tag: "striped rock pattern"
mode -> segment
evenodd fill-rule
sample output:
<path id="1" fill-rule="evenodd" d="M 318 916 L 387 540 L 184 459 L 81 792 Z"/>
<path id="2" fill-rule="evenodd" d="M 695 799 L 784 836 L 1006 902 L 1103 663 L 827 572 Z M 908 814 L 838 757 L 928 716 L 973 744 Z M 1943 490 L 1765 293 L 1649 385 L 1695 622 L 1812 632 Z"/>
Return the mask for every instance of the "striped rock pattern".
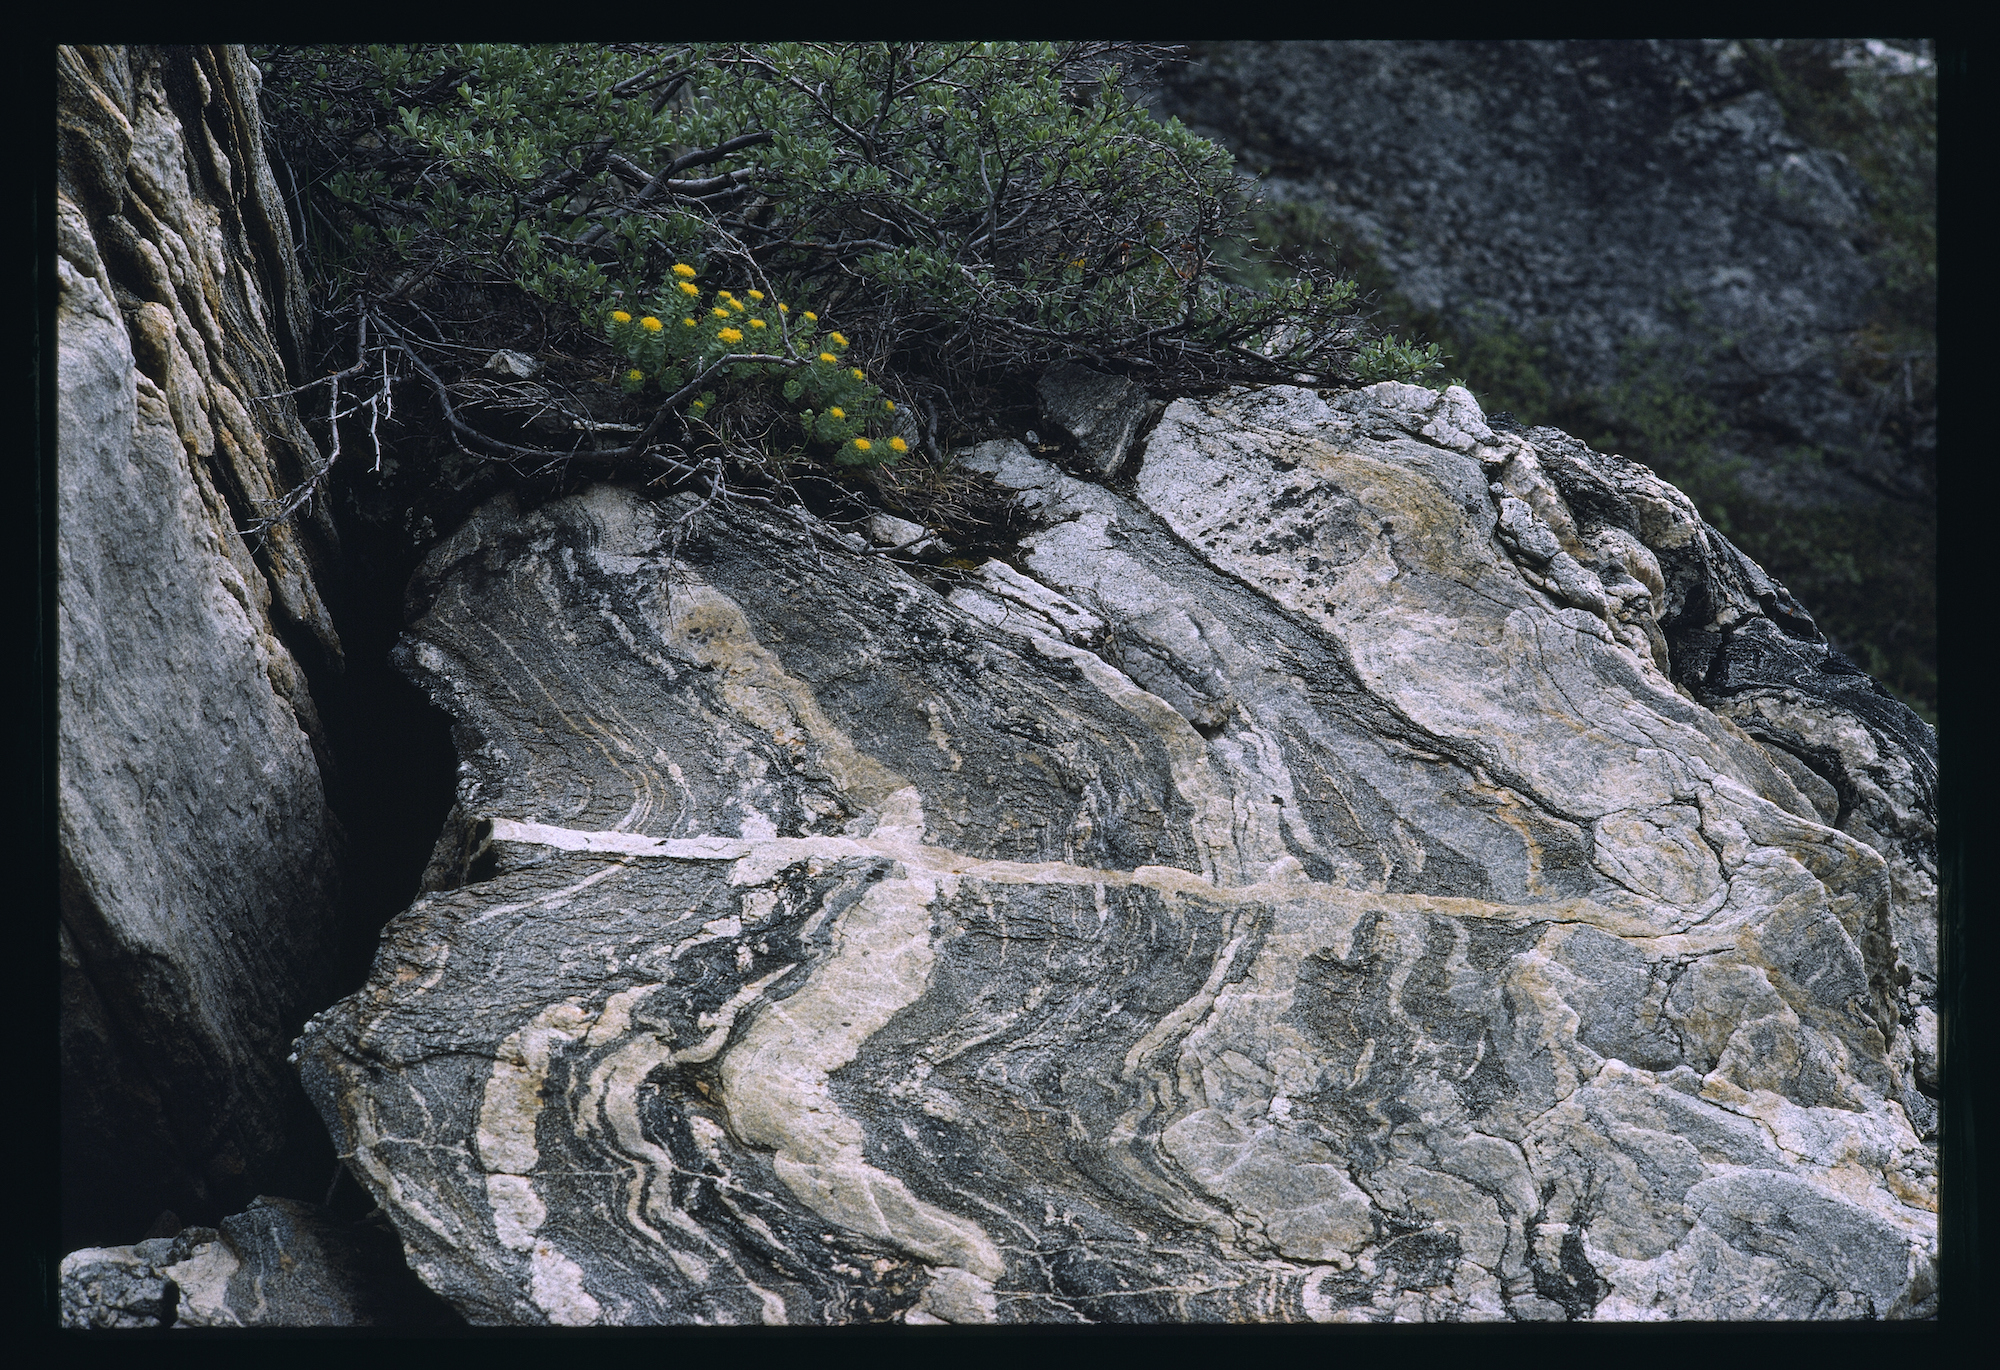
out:
<path id="1" fill-rule="evenodd" d="M 1808 763 L 1717 712 L 1729 663 L 1773 633 L 1801 660 L 1826 653 L 1807 617 L 1644 469 L 1486 425 L 1469 395 L 1384 384 L 1333 401 L 1284 388 L 1168 407 L 1125 494 L 1070 478 L 1013 443 L 985 444 L 965 459 L 1019 499 L 1037 526 L 1015 562 L 963 572 L 947 592 L 801 518 L 595 488 L 528 512 L 503 496 L 433 552 L 413 583 L 402 664 L 456 720 L 460 792 L 423 898 L 390 925 L 367 987 L 309 1023 L 296 1057 L 308 1090 L 426 1282 L 474 1322 L 494 1324 L 1296 1321 L 1924 1316 L 1933 1301 L 1935 1153 L 1916 1072 L 1907 942 L 1935 913 L 1874 844 L 1891 810 L 1921 848 L 1920 788 L 1881 771 L 1875 825 L 1841 831 L 1839 749 Z M 1916 776 L 1926 739 L 1854 712 L 1837 691 L 1764 677 L 1758 688 L 1831 719 Z M 1572 507 L 1579 461 L 1610 492 Z"/>

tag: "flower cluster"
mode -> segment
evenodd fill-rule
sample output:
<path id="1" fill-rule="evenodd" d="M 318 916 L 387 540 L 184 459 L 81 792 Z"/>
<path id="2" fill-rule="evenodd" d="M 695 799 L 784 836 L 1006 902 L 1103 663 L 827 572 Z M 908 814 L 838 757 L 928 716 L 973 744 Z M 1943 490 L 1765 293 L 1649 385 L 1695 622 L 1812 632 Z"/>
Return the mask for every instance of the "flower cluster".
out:
<path id="1" fill-rule="evenodd" d="M 834 447 L 836 462 L 850 465 L 894 464 L 909 448 L 902 437 L 874 435 L 890 422 L 896 407 L 867 378 L 863 369 L 845 363 L 849 340 L 837 330 L 819 336 L 819 316 L 810 310 L 794 316 L 789 307 L 752 288 L 739 295 L 717 288 L 704 309 L 694 267 L 678 263 L 654 310 L 636 317 L 622 307 L 609 312 L 608 338 L 630 363 L 619 383 L 628 394 L 654 390 L 663 397 L 675 395 L 715 367 L 728 381 L 754 385 L 783 374 L 782 397 L 799 406 L 798 417 L 807 441 Z M 690 418 L 713 419 L 717 391 L 709 390 L 687 406 Z"/>

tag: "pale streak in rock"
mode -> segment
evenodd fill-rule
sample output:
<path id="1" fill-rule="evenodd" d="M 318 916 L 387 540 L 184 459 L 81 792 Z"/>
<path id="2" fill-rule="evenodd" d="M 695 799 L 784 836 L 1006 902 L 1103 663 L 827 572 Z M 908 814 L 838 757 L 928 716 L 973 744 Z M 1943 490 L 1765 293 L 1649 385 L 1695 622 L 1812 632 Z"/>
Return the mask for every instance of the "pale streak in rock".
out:
<path id="1" fill-rule="evenodd" d="M 600 1319 L 601 1307 L 584 1289 L 582 1267 L 535 1233 L 547 1214 L 528 1177 L 540 1158 L 535 1141 L 535 1124 L 542 1110 L 542 1092 L 555 1050 L 584 1036 L 596 1018 L 573 1003 L 563 1002 L 545 1007 L 532 1021 L 503 1041 L 484 1092 L 475 1146 L 487 1174 L 487 1191 L 498 1240 L 530 1258 L 530 1297 L 551 1321 L 560 1325 L 587 1325 Z"/>
<path id="2" fill-rule="evenodd" d="M 862 1127 L 842 1113 L 828 1090 L 827 1076 L 855 1058 L 866 1039 L 924 993 L 935 958 L 930 937 L 930 904 L 940 884 L 933 872 L 905 869 L 872 885 L 860 901 L 841 915 L 833 931 L 835 955 L 812 972 L 804 986 L 756 1016 L 720 1064 L 724 1103 L 736 1136 L 774 1151 L 774 1171 L 802 1202 L 828 1219 L 911 1252 L 932 1265 L 959 1267 L 988 1282 L 1004 1274 L 1005 1260 L 977 1223 L 918 1201 L 901 1180 L 869 1164 L 862 1155 Z M 737 605 L 711 587 L 680 587 L 664 611 L 663 636 L 719 675 L 723 698 L 737 713 L 768 736 L 801 729 L 834 782 L 854 806 L 875 815 L 872 837 L 913 864 L 921 861 L 924 820 L 919 792 L 887 767 L 862 753 L 827 719 L 808 685 L 791 676 L 757 638 Z"/>

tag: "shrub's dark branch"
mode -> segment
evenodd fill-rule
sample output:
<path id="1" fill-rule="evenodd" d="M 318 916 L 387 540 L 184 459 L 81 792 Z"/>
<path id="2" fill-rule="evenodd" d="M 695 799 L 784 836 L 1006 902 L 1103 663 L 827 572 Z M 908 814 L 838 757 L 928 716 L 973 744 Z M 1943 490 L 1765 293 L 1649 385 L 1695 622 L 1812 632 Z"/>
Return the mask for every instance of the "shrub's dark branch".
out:
<path id="1" fill-rule="evenodd" d="M 866 146 L 868 140 L 839 116 L 826 99 L 826 88 L 824 83 L 814 88 L 789 72 L 782 72 L 774 65 L 764 59 L 742 53 L 740 48 L 734 60 L 739 64 L 758 68 L 785 82 L 812 99 L 821 116 L 858 144 Z"/>
<path id="2" fill-rule="evenodd" d="M 675 160 L 662 175 L 669 178 L 691 168 L 710 164 L 737 151 L 772 142 L 776 136 L 773 131 L 766 130 L 737 136 L 727 140 L 712 148 L 687 154 Z"/>
<path id="3" fill-rule="evenodd" d="M 650 109 L 650 117 L 657 118 L 667 105 L 679 92 L 691 78 L 691 71 L 683 71 L 670 80 L 659 93 Z"/>
<path id="4" fill-rule="evenodd" d="M 873 238 L 860 239 L 850 239 L 829 243 L 806 240 L 788 240 L 773 246 L 820 252 L 833 256 L 839 257 L 855 249 L 868 249 L 884 251 L 898 251 L 898 245 Z"/>
<path id="5" fill-rule="evenodd" d="M 686 73 L 670 72 L 664 77 L 660 75 L 684 54 L 675 54 L 649 68 L 610 87 L 608 93 L 614 97 L 643 92 L 662 82 L 674 80 L 677 76 L 684 79 Z"/>
<path id="6" fill-rule="evenodd" d="M 567 166 L 537 184 L 524 199 L 528 205 L 540 207 L 570 193 L 587 177 L 602 169 L 608 160 L 614 140 L 608 136 L 595 140 L 584 148 L 575 165 Z"/>
<path id="7" fill-rule="evenodd" d="M 607 162 L 629 178 L 646 182 L 647 186 L 667 190 L 682 196 L 700 196 L 710 194 L 719 189 L 732 188 L 756 175 L 753 169 L 739 169 L 709 178 L 686 180 L 647 180 L 645 170 L 618 153 L 607 156 Z M 627 209 L 641 204 L 641 197 L 635 197 Z"/>
<path id="8" fill-rule="evenodd" d="M 465 422 L 451 405 L 446 384 L 418 355 L 409 341 L 392 324 L 369 311 L 369 316 L 375 317 L 378 326 L 391 337 L 394 346 L 407 357 L 425 379 L 431 383 L 446 422 L 454 431 L 492 448 L 515 456 L 548 459 L 562 459 L 592 454 L 587 450 L 574 449 L 569 452 L 523 447 L 485 434 Z"/>
<path id="9" fill-rule="evenodd" d="M 805 365 L 805 360 L 762 354 L 731 354 L 713 362 L 679 390 L 663 402 L 646 429 L 627 452 L 628 456 L 638 458 L 669 415 L 682 403 L 699 393 L 703 385 L 725 367 L 740 363 L 771 363 L 790 368 Z"/>
<path id="10" fill-rule="evenodd" d="M 673 161 L 650 179 L 622 208 L 621 215 L 628 215 L 647 205 L 664 190 L 681 190 L 684 185 L 700 185 L 704 182 L 675 183 L 673 179 L 683 171 L 714 162 L 734 152 L 773 141 L 775 133 L 765 130 L 729 139 L 711 148 L 689 153 Z M 591 228 L 576 241 L 579 247 L 594 246 L 610 232 L 614 220 L 606 220 Z M 729 173 L 727 178 L 713 178 L 716 186 L 731 184 L 738 173 Z M 626 159 L 619 157 L 619 162 L 632 166 Z M 634 166 L 636 175 L 645 174 Z"/>
<path id="11" fill-rule="evenodd" d="M 367 346 L 367 316 L 363 315 L 360 320 L 357 347 L 357 359 L 355 363 L 341 371 L 333 373 L 290 389 L 252 397 L 257 400 L 271 400 L 298 395 L 318 385 L 332 383 L 336 388 L 340 379 L 358 374 L 366 368 L 368 363 Z"/>

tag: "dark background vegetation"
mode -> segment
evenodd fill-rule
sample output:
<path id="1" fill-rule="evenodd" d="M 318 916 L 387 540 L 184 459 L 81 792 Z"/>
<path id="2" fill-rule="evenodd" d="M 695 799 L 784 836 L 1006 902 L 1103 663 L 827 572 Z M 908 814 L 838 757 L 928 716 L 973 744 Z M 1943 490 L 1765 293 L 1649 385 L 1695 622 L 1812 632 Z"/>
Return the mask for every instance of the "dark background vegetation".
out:
<path id="1" fill-rule="evenodd" d="M 1218 119 L 1246 170 L 1278 178 L 1252 214 L 1250 233 L 1265 246 L 1303 255 L 1356 279 L 1384 329 L 1441 346 L 1450 377 L 1463 380 L 1488 412 L 1507 412 L 1524 424 L 1558 426 L 1596 447 L 1642 461 L 1690 495 L 1705 517 L 1794 593 L 1833 643 L 1932 723 L 1937 724 L 1937 99 L 1935 78 L 1882 80 L 1853 65 L 1848 40 L 1744 41 L 1727 98 L 1766 91 L 1783 110 L 1786 131 L 1802 144 L 1843 156 L 1864 184 L 1869 221 L 1859 244 L 1877 282 L 1863 303 L 1861 326 L 1840 341 L 1836 400 L 1869 416 L 1873 430 L 1857 434 L 1874 487 L 1856 499 L 1804 495 L 1847 458 L 1773 428 L 1729 366 L 1735 342 L 1689 308 L 1663 333 L 1622 344 L 1615 378 L 1584 376 L 1541 329 L 1503 323 L 1498 309 L 1477 298 L 1449 299 L 1443 309 L 1419 307 L 1363 237 L 1308 198 L 1287 198 L 1284 177 L 1319 170 L 1287 165 L 1288 149 L 1256 104 L 1257 91 L 1228 90 L 1237 107 Z M 1280 45 L 1190 44 L 1195 74 L 1156 108 L 1200 109 L 1202 65 L 1238 61 L 1243 50 Z M 1545 58 L 1518 45 L 1488 44 L 1497 65 Z M 1229 264 L 1248 280 L 1271 273 L 1269 260 L 1241 254 Z M 1891 45 L 1929 59 L 1928 40 L 1893 40 Z M 1533 213 L 1582 212 L 1580 207 L 1533 204 Z M 1442 259 L 1455 245 L 1438 241 L 1423 248 Z"/>
<path id="2" fill-rule="evenodd" d="M 1238 161 L 1172 127 L 1151 133 L 1130 92 L 1199 84 L 1201 69 L 1252 45 L 627 45 L 534 49 L 429 44 L 260 49 L 266 107 L 314 284 L 321 371 L 356 363 L 363 312 L 402 332 L 391 347 L 372 334 L 399 383 L 396 479 L 347 472 L 347 491 L 415 537 L 434 536 L 497 483 L 663 473 L 700 467 L 737 488 L 852 516 L 881 505 L 977 540 L 981 501 L 949 472 L 952 445 L 1035 423 L 1033 378 L 1053 360 L 1130 374 L 1163 399 L 1229 382 L 1301 380 L 1331 389 L 1388 378 L 1465 383 L 1486 407 L 1644 462 L 1689 493 L 1712 523 L 1794 592 L 1833 643 L 1935 725 L 1937 719 L 1936 508 L 1936 81 L 1871 79 L 1844 41 L 1745 42 L 1712 101 L 1767 93 L 1800 144 L 1840 155 L 1864 184 L 1868 223 L 1859 236 L 1872 280 L 1859 325 L 1838 340 L 1836 401 L 1869 417 L 1861 497 L 1845 453 L 1772 423 L 1726 334 L 1694 306 L 1618 346 L 1615 375 L 1566 353 L 1546 329 L 1471 297 L 1421 307 L 1364 236 L 1283 188 L 1284 87 L 1239 92 L 1237 122 L 1217 132 Z M 668 263 L 684 257 L 703 269 L 702 286 L 745 285 L 753 268 L 855 338 L 855 356 L 899 403 L 914 456 L 898 470 L 846 471 L 799 440 L 782 405 L 740 383 L 698 425 L 605 383 L 623 369 L 591 311 L 617 300 L 650 309 Z M 486 444 L 442 431 L 412 366 L 420 354 Z M 644 462 L 618 461 L 625 443 L 577 443 L 567 416 L 655 433 Z M 1701 54 L 1600 42 L 1615 101 L 1623 62 L 1702 68 Z M 531 384 L 479 372 L 479 360 L 505 346 L 546 364 Z M 1482 50 L 1501 68 L 1546 57 L 1521 45 L 1435 45 Z M 1275 338 L 1291 345 L 1283 366 L 1257 362 Z"/>

